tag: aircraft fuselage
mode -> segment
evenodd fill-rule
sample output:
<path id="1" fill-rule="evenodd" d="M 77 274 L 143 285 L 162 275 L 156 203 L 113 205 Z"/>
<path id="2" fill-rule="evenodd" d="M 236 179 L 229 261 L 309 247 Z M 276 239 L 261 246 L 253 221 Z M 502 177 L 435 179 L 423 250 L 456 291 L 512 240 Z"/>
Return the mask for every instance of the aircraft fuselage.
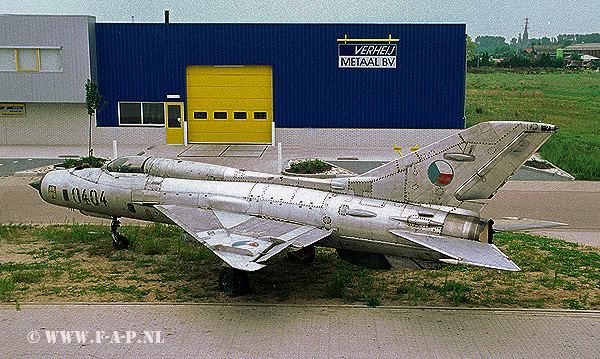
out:
<path id="1" fill-rule="evenodd" d="M 105 169 L 73 169 L 52 171 L 43 178 L 39 192 L 45 201 L 57 205 L 76 209 L 85 214 L 108 217 L 123 217 L 172 224 L 171 220 L 153 206 L 158 205 L 177 205 L 194 208 L 204 208 L 267 218 L 332 230 L 332 235 L 319 241 L 319 245 L 350 251 L 414 258 L 423 261 L 418 265 L 425 266 L 428 261 L 433 267 L 440 266 L 440 254 L 417 245 L 395 235 L 390 230 L 404 230 L 445 235 L 478 241 L 488 222 L 472 215 L 457 213 L 441 208 L 382 200 L 285 185 L 262 183 L 166 178 L 140 173 L 126 173 L 110 172 Z"/>

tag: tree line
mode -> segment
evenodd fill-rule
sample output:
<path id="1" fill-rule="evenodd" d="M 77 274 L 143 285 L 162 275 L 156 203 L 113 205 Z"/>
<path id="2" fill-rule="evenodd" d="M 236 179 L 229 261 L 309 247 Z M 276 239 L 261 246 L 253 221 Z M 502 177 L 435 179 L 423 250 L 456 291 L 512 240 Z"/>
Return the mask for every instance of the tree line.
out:
<path id="1" fill-rule="evenodd" d="M 495 57 L 509 57 L 512 53 L 517 52 L 531 46 L 542 45 L 555 45 L 561 48 L 568 46 L 575 43 L 600 43 L 600 33 L 593 33 L 591 34 L 564 34 L 551 38 L 545 37 L 528 39 L 528 43 L 523 43 L 520 39 L 514 38 L 507 42 L 506 38 L 499 36 L 477 36 L 474 41 L 477 53 L 482 53 L 486 52 Z"/>
<path id="2" fill-rule="evenodd" d="M 525 50 L 540 45 L 544 46 L 548 45 L 563 48 L 574 43 L 600 43 L 600 33 L 594 33 L 590 34 L 563 34 L 553 38 L 543 37 L 538 39 L 534 38 L 529 39 L 513 38 L 508 44 L 505 37 L 499 36 L 477 36 L 474 41 L 467 35 L 467 66 L 472 67 L 484 67 L 488 66 L 511 67 L 545 67 L 560 68 L 566 66 L 566 61 L 562 58 L 554 58 L 548 53 L 543 53 L 538 56 L 533 52 L 528 52 Z M 500 59 L 499 62 L 493 59 Z"/>

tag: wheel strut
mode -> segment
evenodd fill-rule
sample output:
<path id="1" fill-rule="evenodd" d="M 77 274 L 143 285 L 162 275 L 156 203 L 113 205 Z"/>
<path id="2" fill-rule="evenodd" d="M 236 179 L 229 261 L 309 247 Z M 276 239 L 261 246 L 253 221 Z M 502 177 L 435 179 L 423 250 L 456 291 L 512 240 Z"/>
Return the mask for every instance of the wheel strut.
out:
<path id="1" fill-rule="evenodd" d="M 227 267 L 222 269 L 219 276 L 219 286 L 222 291 L 236 295 L 245 295 L 250 293 L 250 280 L 248 274 L 248 272 L 233 268 Z"/>
<path id="2" fill-rule="evenodd" d="M 128 239 L 124 236 L 118 233 L 117 231 L 119 226 L 120 226 L 120 222 L 116 216 L 115 215 L 112 219 L 111 226 L 111 234 L 113 241 L 113 247 L 117 249 L 126 249 L 128 248 L 130 243 Z"/>

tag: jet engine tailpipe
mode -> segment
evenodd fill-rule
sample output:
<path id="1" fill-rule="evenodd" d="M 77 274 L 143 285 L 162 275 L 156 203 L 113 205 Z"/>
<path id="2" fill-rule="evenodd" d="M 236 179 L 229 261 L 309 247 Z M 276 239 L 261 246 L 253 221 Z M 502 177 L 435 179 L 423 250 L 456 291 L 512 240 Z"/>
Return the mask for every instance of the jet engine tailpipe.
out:
<path id="1" fill-rule="evenodd" d="M 493 221 L 473 216 L 468 216 L 450 213 L 446 217 L 441 233 L 443 235 L 462 238 L 479 241 L 487 243 L 492 243 L 492 227 Z"/>

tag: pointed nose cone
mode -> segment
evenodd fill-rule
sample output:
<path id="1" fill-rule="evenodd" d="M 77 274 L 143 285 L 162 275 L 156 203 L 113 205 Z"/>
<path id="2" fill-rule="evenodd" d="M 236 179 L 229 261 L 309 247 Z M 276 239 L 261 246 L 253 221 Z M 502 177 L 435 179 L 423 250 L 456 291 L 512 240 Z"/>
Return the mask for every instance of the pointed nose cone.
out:
<path id="1" fill-rule="evenodd" d="M 30 183 L 29 184 L 29 185 L 37 190 L 39 191 L 37 192 L 41 192 L 41 185 L 43 178 L 43 177 L 38 180 Z"/>

